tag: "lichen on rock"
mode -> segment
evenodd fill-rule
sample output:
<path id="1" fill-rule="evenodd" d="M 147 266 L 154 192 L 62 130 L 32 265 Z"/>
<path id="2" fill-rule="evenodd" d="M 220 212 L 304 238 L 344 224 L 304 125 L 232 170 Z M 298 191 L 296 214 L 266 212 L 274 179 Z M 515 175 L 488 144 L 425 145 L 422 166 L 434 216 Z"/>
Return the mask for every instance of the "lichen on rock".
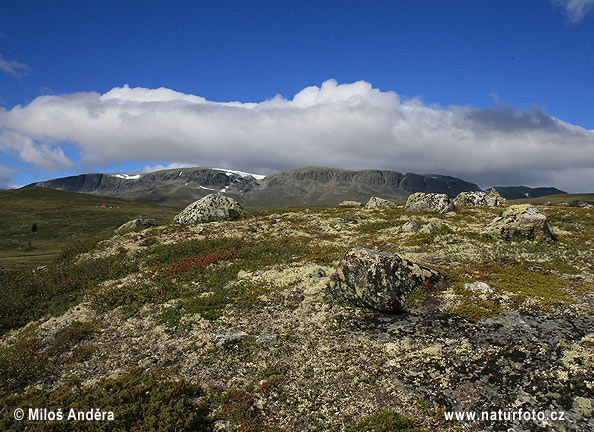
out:
<path id="1" fill-rule="evenodd" d="M 404 210 L 411 211 L 425 211 L 441 213 L 445 213 L 454 210 L 454 205 L 447 194 L 431 193 L 426 193 L 418 192 L 409 196 Z"/>

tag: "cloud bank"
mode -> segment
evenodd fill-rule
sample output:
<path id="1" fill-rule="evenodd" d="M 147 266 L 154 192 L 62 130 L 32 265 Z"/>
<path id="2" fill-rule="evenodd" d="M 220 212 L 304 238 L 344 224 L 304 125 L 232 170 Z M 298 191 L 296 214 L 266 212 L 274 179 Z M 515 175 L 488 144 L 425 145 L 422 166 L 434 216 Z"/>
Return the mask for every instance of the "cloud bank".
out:
<path id="1" fill-rule="evenodd" d="M 104 94 L 93 92 L 38 97 L 27 105 L 0 110 L 0 151 L 9 151 L 43 170 L 55 170 L 77 166 L 102 166 L 134 160 L 153 164 L 157 161 L 208 166 L 220 166 L 251 172 L 268 173 L 286 168 L 307 165 L 320 165 L 348 168 L 379 168 L 408 172 L 448 174 L 476 182 L 482 186 L 519 184 L 536 185 L 553 185 L 571 191 L 594 191 L 594 132 L 568 123 L 548 115 L 537 107 L 523 112 L 504 105 L 495 108 L 449 107 L 427 105 L 416 99 L 406 99 L 391 91 L 380 91 L 364 80 L 344 85 L 330 79 L 320 86 L 307 87 L 290 99 L 279 96 L 257 103 L 213 102 L 199 96 L 181 93 L 165 88 L 156 89 L 117 87 Z M 80 160 L 73 161 L 66 156 L 61 147 L 65 143 L 72 145 L 80 152 Z"/>
<path id="2" fill-rule="evenodd" d="M 570 21 L 574 23 L 578 23 L 594 6 L 594 0 L 555 0 L 555 3 L 559 4 L 565 8 L 567 14 Z"/>

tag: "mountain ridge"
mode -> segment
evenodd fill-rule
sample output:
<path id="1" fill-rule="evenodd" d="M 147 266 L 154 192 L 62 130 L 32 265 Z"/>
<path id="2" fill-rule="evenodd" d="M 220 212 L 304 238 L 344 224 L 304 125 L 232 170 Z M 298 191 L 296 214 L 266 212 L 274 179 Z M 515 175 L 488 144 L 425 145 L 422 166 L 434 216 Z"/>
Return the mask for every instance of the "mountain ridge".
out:
<path id="1" fill-rule="evenodd" d="M 427 192 L 444 193 L 453 198 L 462 191 L 482 191 L 478 185 L 455 177 L 436 174 L 422 174 L 374 169 L 353 170 L 318 166 L 305 166 L 285 170 L 266 176 L 219 168 L 201 167 L 177 168 L 132 175 L 126 174 L 91 173 L 59 178 L 30 184 L 26 187 L 41 187 L 106 196 L 123 198 L 169 206 L 184 206 L 211 193 L 222 193 L 236 199 L 249 208 L 260 209 L 309 205 L 335 205 L 345 200 L 367 201 L 372 195 L 396 201 L 406 200 L 410 194 L 417 192 Z M 511 198 L 509 191 L 516 193 L 513 187 L 507 188 L 497 187 L 504 198 Z M 563 192 L 553 188 L 538 188 L 551 190 L 556 193 Z M 523 188 L 521 198 L 526 196 Z"/>

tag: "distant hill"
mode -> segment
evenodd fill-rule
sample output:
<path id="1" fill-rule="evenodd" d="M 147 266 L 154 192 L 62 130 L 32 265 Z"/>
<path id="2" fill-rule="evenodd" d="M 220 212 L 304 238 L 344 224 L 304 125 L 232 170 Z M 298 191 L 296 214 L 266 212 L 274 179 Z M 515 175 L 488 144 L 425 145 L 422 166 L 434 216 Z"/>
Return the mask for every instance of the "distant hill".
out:
<path id="1" fill-rule="evenodd" d="M 507 199 L 513 199 L 536 198 L 550 195 L 567 194 L 567 192 L 558 189 L 553 187 L 541 187 L 533 188 L 525 186 L 509 186 L 507 187 L 497 186 L 492 187 L 497 190 L 500 195 Z M 491 188 L 488 188 L 489 191 Z"/>
<path id="2" fill-rule="evenodd" d="M 184 206 L 213 192 L 223 193 L 237 199 L 247 207 L 256 209 L 308 205 L 334 205 L 346 199 L 364 201 L 373 195 L 394 200 L 404 200 L 413 192 L 432 192 L 445 193 L 452 197 L 463 191 L 481 190 L 477 185 L 454 177 L 438 175 L 423 175 L 385 170 L 349 170 L 321 167 L 304 167 L 285 170 L 266 177 L 237 171 L 212 168 L 197 167 L 165 170 L 135 175 L 94 173 L 55 179 L 28 185 L 70 191 L 117 197 L 172 206 Z"/>

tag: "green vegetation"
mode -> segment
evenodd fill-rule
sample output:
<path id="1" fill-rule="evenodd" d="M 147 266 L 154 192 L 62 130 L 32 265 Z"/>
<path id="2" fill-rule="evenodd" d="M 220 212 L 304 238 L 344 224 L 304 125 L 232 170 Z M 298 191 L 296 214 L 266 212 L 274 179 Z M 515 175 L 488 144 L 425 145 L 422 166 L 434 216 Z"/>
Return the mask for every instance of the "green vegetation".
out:
<path id="1" fill-rule="evenodd" d="M 91 239 L 100 234 L 111 234 L 113 230 L 129 220 L 142 216 L 153 218 L 159 223 L 169 223 L 178 212 L 178 208 L 160 206 L 121 199 L 42 188 L 31 187 L 16 190 L 0 191 L 0 266 L 21 265 L 33 265 L 48 264 L 65 247 L 77 241 Z"/>
<path id="2" fill-rule="evenodd" d="M 77 262 L 60 261 L 38 271 L 32 271 L 26 268 L 0 271 L 0 335 L 10 329 L 22 326 L 30 321 L 38 319 L 46 315 L 56 315 L 62 313 L 69 307 L 77 303 L 93 288 L 97 287 L 101 282 L 125 276 L 137 270 L 136 262 L 124 260 L 117 256 L 112 256 L 105 258 L 89 259 Z"/>
<path id="3" fill-rule="evenodd" d="M 529 203 L 535 205 L 541 205 L 546 203 L 550 203 L 553 205 L 557 205 L 561 203 L 567 203 L 569 204 L 574 203 L 574 205 L 579 201 L 581 201 L 593 204 L 594 202 L 594 194 L 590 193 L 591 194 L 565 194 L 551 195 L 535 198 L 527 198 L 515 200 L 510 200 L 509 203 L 514 204 L 525 203 Z"/>
<path id="4" fill-rule="evenodd" d="M 89 388 L 74 379 L 52 392 L 35 389 L 3 398 L 1 402 L 4 409 L 0 417 L 0 429 L 4 431 L 22 431 L 24 426 L 31 431 L 138 431 L 208 431 L 212 429 L 208 404 L 201 399 L 204 393 L 199 387 L 182 380 L 172 380 L 166 375 L 159 372 L 147 373 L 139 369 L 135 369 L 114 379 L 105 379 Z M 24 409 L 45 407 L 49 410 L 61 409 L 66 420 L 70 409 L 86 412 L 91 408 L 100 408 L 102 412 L 113 411 L 114 421 L 76 421 L 46 422 L 14 421 L 12 414 L 16 406 Z"/>
<path id="5" fill-rule="evenodd" d="M 410 431 L 418 430 L 415 426 L 415 421 L 393 410 L 388 410 L 386 411 L 381 411 L 365 417 L 352 426 L 346 428 L 346 432 L 387 432 Z"/>

